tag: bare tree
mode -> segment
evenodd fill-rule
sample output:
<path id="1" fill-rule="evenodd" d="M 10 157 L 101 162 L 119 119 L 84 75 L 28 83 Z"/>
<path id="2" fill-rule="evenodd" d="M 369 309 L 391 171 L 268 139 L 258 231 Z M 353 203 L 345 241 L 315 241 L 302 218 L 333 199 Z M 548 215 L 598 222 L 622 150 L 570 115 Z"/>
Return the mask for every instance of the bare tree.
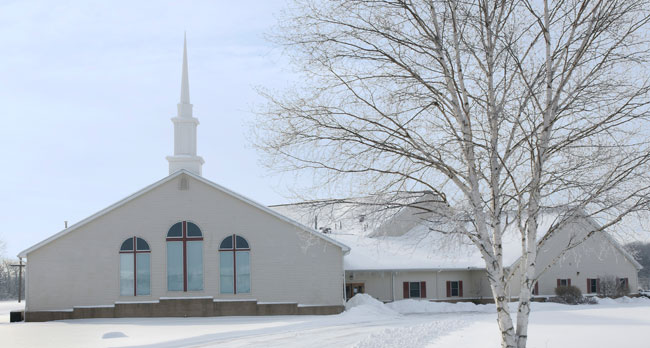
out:
<path id="1" fill-rule="evenodd" d="M 628 295 L 630 290 L 628 286 L 624 283 L 622 283 L 620 279 L 614 276 L 610 275 L 599 277 L 598 281 L 599 285 L 598 294 L 599 296 L 606 297 L 615 298 Z"/>
<path id="2" fill-rule="evenodd" d="M 562 207 L 566 219 L 585 214 L 598 220 L 602 226 L 565 246 L 568 251 L 588 237 L 619 222 L 624 215 L 647 208 L 649 188 L 648 79 L 646 68 L 649 47 L 645 34 L 649 18 L 647 1 L 477 1 L 426 0 L 340 1 L 296 0 L 283 16 L 276 39 L 283 45 L 304 77 L 299 86 L 284 93 L 262 92 L 270 101 L 257 120 L 258 146 L 268 154 L 268 166 L 281 170 L 300 170 L 315 177 L 317 187 L 358 188 L 353 194 L 425 190 L 435 191 L 448 208 L 439 212 L 451 221 L 462 221 L 452 231 L 470 240 L 482 254 L 495 303 L 503 347 L 526 347 L 531 292 L 535 282 L 540 210 Z M 507 227 L 514 224 L 521 235 L 521 259 L 514 270 L 503 263 L 502 238 Z M 511 279 L 521 279 L 516 325 L 507 305 L 507 289 Z M 564 220 L 556 222 L 544 239 L 560 229 Z"/>

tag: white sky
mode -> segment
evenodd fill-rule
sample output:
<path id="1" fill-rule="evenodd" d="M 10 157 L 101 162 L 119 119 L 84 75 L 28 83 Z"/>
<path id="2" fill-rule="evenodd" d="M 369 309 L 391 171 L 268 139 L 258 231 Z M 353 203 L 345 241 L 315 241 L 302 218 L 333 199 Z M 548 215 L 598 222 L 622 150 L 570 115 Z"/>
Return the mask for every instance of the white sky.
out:
<path id="1" fill-rule="evenodd" d="M 204 158 L 203 176 L 264 204 L 276 204 L 288 201 L 280 194 L 288 184 L 259 165 L 260 156 L 250 145 L 247 123 L 252 121 L 254 104 L 263 102 L 253 88 L 259 85 L 272 90 L 291 84 L 292 77 L 280 52 L 263 38 L 276 23 L 275 17 L 285 5 L 283 0 L 197 1 L 69 1 L 1 0 L 0 5 L 0 172 L 0 218 L 4 227 L 0 231 L 0 240 L 7 242 L 6 255 L 12 256 L 62 229 L 64 220 L 74 223 L 166 176 L 168 172 L 166 157 L 173 152 L 173 129 L 171 119 L 175 114 L 180 92 L 183 32 L 187 30 L 190 88 L 194 114 L 201 122 L 198 131 L 198 154 Z"/>
<path id="2" fill-rule="evenodd" d="M 198 154 L 204 158 L 203 176 L 267 205 L 287 201 L 279 193 L 283 186 L 279 177 L 270 175 L 259 163 L 260 155 L 252 148 L 246 134 L 254 105 L 262 102 L 253 87 L 282 88 L 290 78 L 280 52 L 263 38 L 276 22 L 275 15 L 282 9 L 284 1 L 95 1 L 4 1 L 0 2 L 0 156 L 0 190 L 1 238 L 7 243 L 6 254 L 13 257 L 20 251 L 61 230 L 66 219 L 71 225 L 167 175 L 168 167 L 165 157 L 173 152 L 172 121 L 180 95 L 183 31 L 187 30 L 190 89 L 195 116 L 201 121 L 198 130 Z"/>

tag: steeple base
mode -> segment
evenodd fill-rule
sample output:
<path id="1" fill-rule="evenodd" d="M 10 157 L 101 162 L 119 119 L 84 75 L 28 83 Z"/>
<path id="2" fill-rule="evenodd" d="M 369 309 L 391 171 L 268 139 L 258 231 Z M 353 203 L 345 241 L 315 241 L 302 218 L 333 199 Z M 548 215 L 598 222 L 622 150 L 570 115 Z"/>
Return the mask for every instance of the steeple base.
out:
<path id="1" fill-rule="evenodd" d="M 204 162 L 203 158 L 199 156 L 192 156 L 177 155 L 173 156 L 167 156 L 166 158 L 169 163 L 169 173 L 170 175 L 182 169 L 184 169 L 192 173 L 197 175 L 202 176 L 202 165 Z"/>

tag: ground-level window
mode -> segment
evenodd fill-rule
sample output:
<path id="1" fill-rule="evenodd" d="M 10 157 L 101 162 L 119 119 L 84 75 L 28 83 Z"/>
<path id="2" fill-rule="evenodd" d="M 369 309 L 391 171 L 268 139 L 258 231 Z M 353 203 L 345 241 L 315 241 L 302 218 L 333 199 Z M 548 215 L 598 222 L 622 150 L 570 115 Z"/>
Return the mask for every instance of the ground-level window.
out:
<path id="1" fill-rule="evenodd" d="M 144 239 L 136 237 L 132 237 L 125 240 L 122 244 L 119 251 L 120 257 L 120 296 L 127 296 L 150 295 L 150 248 L 148 244 Z"/>
<path id="2" fill-rule="evenodd" d="M 536 281 L 533 288 L 532 294 L 536 296 L 539 295 L 539 283 L 540 282 Z"/>
<path id="3" fill-rule="evenodd" d="M 403 282 L 403 298 L 426 298 L 426 281 L 418 281 L 416 282 Z"/>
<path id="4" fill-rule="evenodd" d="M 600 280 L 596 278 L 588 278 L 587 281 L 587 293 L 598 293 L 600 289 Z"/>
<path id="5" fill-rule="evenodd" d="M 446 283 L 447 293 L 447 297 L 463 297 L 463 282 L 461 281 L 447 281 Z"/>
<path id="6" fill-rule="evenodd" d="M 629 287 L 629 283 L 628 278 L 618 278 L 618 284 L 621 289 L 628 289 Z"/>
<path id="7" fill-rule="evenodd" d="M 250 247 L 246 239 L 238 235 L 232 235 L 225 238 L 221 243 L 219 248 L 220 260 L 220 292 L 228 294 L 246 293 L 250 293 L 251 284 L 250 273 Z"/>
<path id="8" fill-rule="evenodd" d="M 565 278 L 567 279 L 557 279 L 557 287 L 563 286 L 561 287 L 571 286 L 571 279 L 569 278 Z"/>
<path id="9" fill-rule="evenodd" d="M 202 233 L 198 226 L 191 222 L 186 221 L 182 221 L 175 224 L 169 229 L 166 240 L 167 242 L 167 283 L 169 291 L 198 291 L 203 290 L 203 259 L 202 255 L 203 247 L 203 240 Z"/>

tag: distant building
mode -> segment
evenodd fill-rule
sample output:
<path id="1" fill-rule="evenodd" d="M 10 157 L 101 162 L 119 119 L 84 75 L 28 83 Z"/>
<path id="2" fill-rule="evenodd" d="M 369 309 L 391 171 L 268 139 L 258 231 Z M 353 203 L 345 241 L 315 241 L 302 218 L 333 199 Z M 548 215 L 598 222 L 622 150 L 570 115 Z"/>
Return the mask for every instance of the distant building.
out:
<path id="1" fill-rule="evenodd" d="M 367 293 L 385 302 L 411 298 L 451 301 L 492 301 L 492 295 L 483 260 L 476 247 L 460 234 L 442 234 L 450 230 L 443 223 L 437 224 L 435 215 L 426 212 L 445 208 L 433 194 L 425 192 L 398 192 L 390 197 L 376 196 L 338 201 L 318 201 L 272 206 L 277 211 L 307 225 L 330 231 L 327 235 L 351 247 L 351 252 L 344 257 L 346 279 L 346 294 L 348 298 L 359 292 Z M 592 218 L 580 215 L 567 216 L 557 211 L 544 211 L 539 218 L 539 234 L 540 244 L 536 270 L 539 278 L 533 292 L 536 297 L 554 296 L 555 287 L 562 285 L 575 285 L 586 295 L 595 295 L 600 289 L 600 279 L 613 279 L 634 294 L 638 293 L 638 273 L 642 266 L 605 231 L 598 232 L 560 256 L 570 241 L 577 241 L 599 227 Z M 514 227 L 510 226 L 506 231 L 503 243 L 504 263 L 514 269 L 521 254 L 521 239 Z M 519 275 L 515 271 L 509 292 L 514 300 L 519 294 Z M 544 239 L 550 229 L 556 229 L 551 238 Z"/>

